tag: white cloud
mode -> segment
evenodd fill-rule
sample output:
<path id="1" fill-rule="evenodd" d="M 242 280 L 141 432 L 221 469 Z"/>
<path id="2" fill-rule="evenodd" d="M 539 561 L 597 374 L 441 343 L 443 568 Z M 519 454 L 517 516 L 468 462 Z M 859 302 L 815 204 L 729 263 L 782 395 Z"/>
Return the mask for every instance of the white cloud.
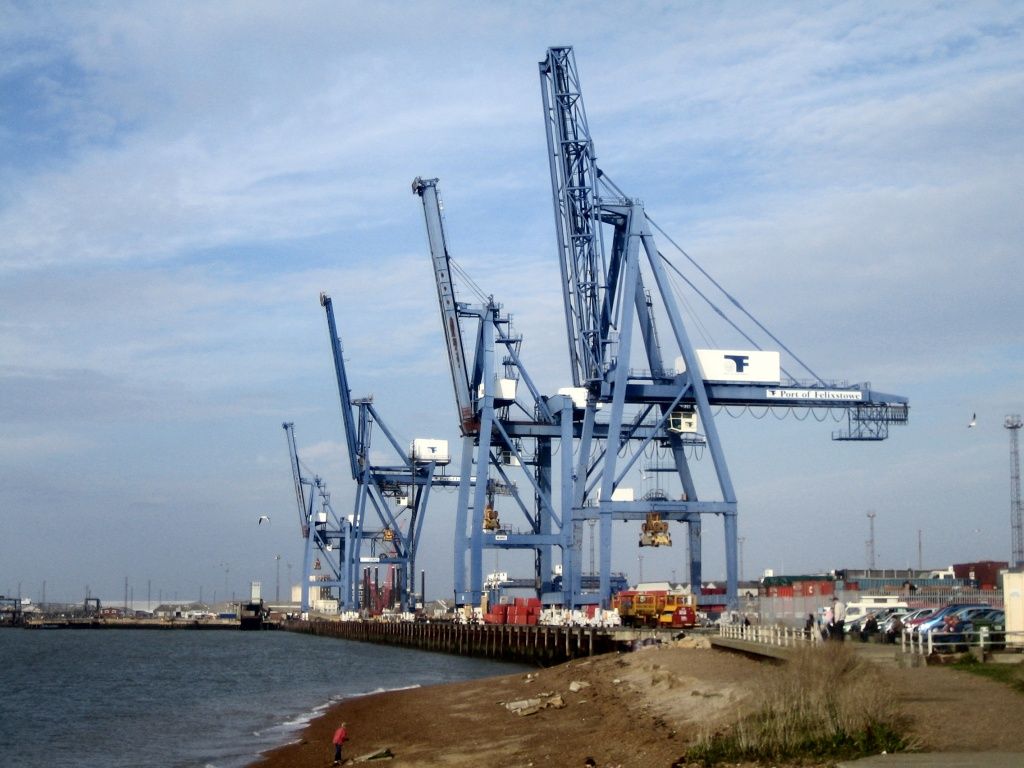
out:
<path id="1" fill-rule="evenodd" d="M 340 500 L 348 488 L 329 348 L 318 291 L 332 293 L 355 395 L 369 394 L 401 438 L 455 432 L 419 202 L 408 189 L 415 174 L 440 176 L 452 252 L 478 285 L 513 314 L 530 372 L 546 392 L 568 376 L 536 65 L 548 44 L 574 44 L 600 163 L 605 171 L 761 319 L 824 375 L 872 379 L 883 389 L 913 396 L 912 424 L 877 453 L 856 452 L 857 466 L 832 465 L 853 453 L 828 452 L 816 481 L 778 456 L 806 457 L 831 429 L 736 432 L 726 447 L 754 526 L 761 495 L 779 526 L 803 524 L 840 493 L 838 516 L 867 502 L 864 485 L 921 515 L 954 522 L 962 510 L 929 485 L 928 472 L 955 478 L 966 461 L 981 506 L 1005 507 L 1002 448 L 986 442 L 983 460 L 934 447 L 961 439 L 943 430 L 942 414 L 1019 408 L 1021 323 L 1015 295 L 1023 233 L 1017 212 L 1024 160 L 1017 129 L 1024 115 L 1020 8 L 1016 3 L 786 6 L 752 10 L 748 3 L 633 7 L 629 23 L 610 5 L 341 4 L 176 4 L 6 5 L 0 11 L 1 142 L 0 242 L 0 408 L 21 430 L 0 443 L 6 457 L 62 457 L 57 487 L 92 519 L 105 520 L 104 505 L 150 503 L 151 515 L 224 538 L 259 505 L 292 507 L 281 421 L 291 419 Z M 0 508 L 28 504 L 40 476 L 27 474 L 0 491 Z M 748 553 L 778 560 L 768 535 Z M 431 566 L 448 579 L 451 566 L 441 557 Z M 277 546 L 296 545 L 281 526 Z"/>

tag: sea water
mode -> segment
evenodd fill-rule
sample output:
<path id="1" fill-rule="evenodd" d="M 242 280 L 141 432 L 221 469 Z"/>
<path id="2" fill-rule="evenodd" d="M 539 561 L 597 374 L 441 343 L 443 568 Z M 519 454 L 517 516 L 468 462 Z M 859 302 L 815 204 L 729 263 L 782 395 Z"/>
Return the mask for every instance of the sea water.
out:
<path id="1" fill-rule="evenodd" d="M 0 629 L 0 765 L 8 767 L 71 766 L 78 768 L 139 768 L 156 765 L 183 768 L 239 768 L 252 762 L 260 752 L 295 739 L 299 729 L 334 701 L 371 692 L 506 674 L 523 668 L 518 665 L 284 632 L 157 630 L 34 630 Z"/>

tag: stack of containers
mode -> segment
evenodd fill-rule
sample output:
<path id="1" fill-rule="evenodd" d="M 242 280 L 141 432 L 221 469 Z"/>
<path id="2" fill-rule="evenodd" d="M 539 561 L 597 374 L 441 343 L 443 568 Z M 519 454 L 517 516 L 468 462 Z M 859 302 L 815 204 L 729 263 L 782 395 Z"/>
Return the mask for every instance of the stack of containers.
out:
<path id="1" fill-rule="evenodd" d="M 493 605 L 488 613 L 484 614 L 484 624 L 500 624 L 502 625 L 507 623 L 507 614 L 509 607 L 507 604 L 498 603 L 500 604 Z"/>
<path id="2" fill-rule="evenodd" d="M 513 605 L 509 607 L 507 618 L 507 623 L 519 625 L 537 625 L 541 607 L 540 600 L 536 598 L 515 598 Z"/>

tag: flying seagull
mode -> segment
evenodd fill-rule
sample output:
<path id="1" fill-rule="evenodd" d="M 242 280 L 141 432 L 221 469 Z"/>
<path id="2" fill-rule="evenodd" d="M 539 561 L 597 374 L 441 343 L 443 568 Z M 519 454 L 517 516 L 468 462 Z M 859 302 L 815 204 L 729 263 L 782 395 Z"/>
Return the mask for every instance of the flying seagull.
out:
<path id="1" fill-rule="evenodd" d="M 270 521 L 270 517 L 266 515 L 261 515 L 258 519 L 258 525 L 261 525 L 264 520 L 268 522 L 269 525 Z"/>
<path id="2" fill-rule="evenodd" d="M 972 428 L 976 426 L 976 413 L 972 413 L 972 418 L 968 425 L 967 426 L 968 428 Z"/>

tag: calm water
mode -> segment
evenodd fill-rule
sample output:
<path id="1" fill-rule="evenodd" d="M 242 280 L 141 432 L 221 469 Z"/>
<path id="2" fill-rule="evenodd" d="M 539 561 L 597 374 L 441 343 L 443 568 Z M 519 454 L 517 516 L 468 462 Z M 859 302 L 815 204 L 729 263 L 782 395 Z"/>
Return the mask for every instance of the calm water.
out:
<path id="1" fill-rule="evenodd" d="M 514 665 L 282 632 L 98 630 L 0 630 L 0 766 L 73 766 L 77 768 L 132 768 L 150 766 L 238 768 L 252 761 L 259 752 L 293 739 L 298 729 L 332 702 L 368 692 L 505 674 L 522 668 Z"/>

